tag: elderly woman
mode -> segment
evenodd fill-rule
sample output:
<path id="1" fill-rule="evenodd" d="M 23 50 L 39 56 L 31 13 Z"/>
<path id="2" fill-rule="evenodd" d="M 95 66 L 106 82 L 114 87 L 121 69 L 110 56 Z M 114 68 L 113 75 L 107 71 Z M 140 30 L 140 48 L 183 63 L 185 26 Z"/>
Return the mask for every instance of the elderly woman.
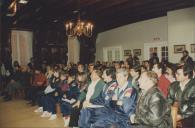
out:
<path id="1" fill-rule="evenodd" d="M 157 74 L 151 71 L 147 71 L 149 72 L 144 72 L 141 76 L 139 80 L 139 83 L 140 87 L 142 90 L 139 96 L 137 104 L 136 111 L 135 115 L 132 115 L 130 118 L 131 123 L 134 123 L 139 125 L 133 125 L 133 128 L 171 128 L 172 126 L 171 118 L 169 108 L 168 110 L 168 105 L 162 93 L 158 88 L 157 85 L 158 81 L 158 77 Z"/>

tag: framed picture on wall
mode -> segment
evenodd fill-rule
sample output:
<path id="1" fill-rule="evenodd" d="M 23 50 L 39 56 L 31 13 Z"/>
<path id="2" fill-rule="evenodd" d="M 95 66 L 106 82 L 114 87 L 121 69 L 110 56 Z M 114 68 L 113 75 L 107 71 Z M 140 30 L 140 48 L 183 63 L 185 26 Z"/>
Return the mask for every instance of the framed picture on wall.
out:
<path id="1" fill-rule="evenodd" d="M 131 50 L 124 50 L 124 56 L 128 56 L 131 55 Z"/>
<path id="2" fill-rule="evenodd" d="M 191 44 L 191 53 L 195 53 L 195 44 Z"/>
<path id="3" fill-rule="evenodd" d="M 182 53 L 185 49 L 186 51 L 185 45 L 174 45 L 174 53 Z"/>
<path id="4" fill-rule="evenodd" d="M 134 49 L 133 52 L 134 55 L 139 56 L 141 55 L 141 49 Z"/>

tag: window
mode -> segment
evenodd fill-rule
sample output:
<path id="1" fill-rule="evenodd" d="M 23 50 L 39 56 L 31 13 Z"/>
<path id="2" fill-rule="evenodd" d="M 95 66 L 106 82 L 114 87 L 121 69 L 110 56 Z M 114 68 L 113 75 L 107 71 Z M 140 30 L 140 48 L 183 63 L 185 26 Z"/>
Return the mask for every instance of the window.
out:
<path id="1" fill-rule="evenodd" d="M 109 62 L 115 61 L 119 61 L 123 59 L 122 56 L 122 48 L 120 47 L 106 47 L 104 48 L 103 49 L 103 55 L 104 61 Z"/>
<path id="2" fill-rule="evenodd" d="M 162 46 L 161 49 L 161 56 L 163 60 L 168 60 L 168 46 Z"/>
<path id="3" fill-rule="evenodd" d="M 107 59 L 109 62 L 112 61 L 112 50 L 108 50 L 107 53 Z"/>

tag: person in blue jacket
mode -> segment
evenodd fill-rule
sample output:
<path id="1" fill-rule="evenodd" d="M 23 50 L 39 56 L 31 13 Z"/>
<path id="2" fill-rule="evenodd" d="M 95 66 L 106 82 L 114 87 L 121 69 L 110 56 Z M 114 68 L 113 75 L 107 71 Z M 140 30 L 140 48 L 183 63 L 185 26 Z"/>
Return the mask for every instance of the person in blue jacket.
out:
<path id="1" fill-rule="evenodd" d="M 127 128 L 125 127 L 131 128 L 131 126 L 129 120 L 130 116 L 135 113 L 136 106 L 137 94 L 136 89 L 132 87 L 132 86 L 128 80 L 128 72 L 126 69 L 120 68 L 122 69 L 118 69 L 116 73 L 116 77 L 118 85 L 114 92 L 115 92 L 113 96 L 112 97 L 111 104 L 112 102 L 112 109 L 107 109 L 107 112 L 103 113 L 102 114 L 90 127 L 93 128 L 109 128 L 113 127 L 122 128 Z"/>

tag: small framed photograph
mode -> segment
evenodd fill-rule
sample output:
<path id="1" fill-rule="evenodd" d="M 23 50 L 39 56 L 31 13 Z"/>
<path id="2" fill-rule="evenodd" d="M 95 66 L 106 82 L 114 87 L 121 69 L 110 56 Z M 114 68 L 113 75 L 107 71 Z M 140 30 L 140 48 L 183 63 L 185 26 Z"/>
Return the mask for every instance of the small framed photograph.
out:
<path id="1" fill-rule="evenodd" d="M 191 44 L 191 53 L 195 53 L 195 44 Z"/>
<path id="2" fill-rule="evenodd" d="M 131 50 L 124 50 L 124 56 L 128 56 L 131 55 Z"/>
<path id="3" fill-rule="evenodd" d="M 186 51 L 185 45 L 174 45 L 174 53 L 182 53 L 185 49 Z"/>
<path id="4" fill-rule="evenodd" d="M 141 56 L 141 49 L 134 49 L 133 52 L 133 54 L 137 56 Z"/>

